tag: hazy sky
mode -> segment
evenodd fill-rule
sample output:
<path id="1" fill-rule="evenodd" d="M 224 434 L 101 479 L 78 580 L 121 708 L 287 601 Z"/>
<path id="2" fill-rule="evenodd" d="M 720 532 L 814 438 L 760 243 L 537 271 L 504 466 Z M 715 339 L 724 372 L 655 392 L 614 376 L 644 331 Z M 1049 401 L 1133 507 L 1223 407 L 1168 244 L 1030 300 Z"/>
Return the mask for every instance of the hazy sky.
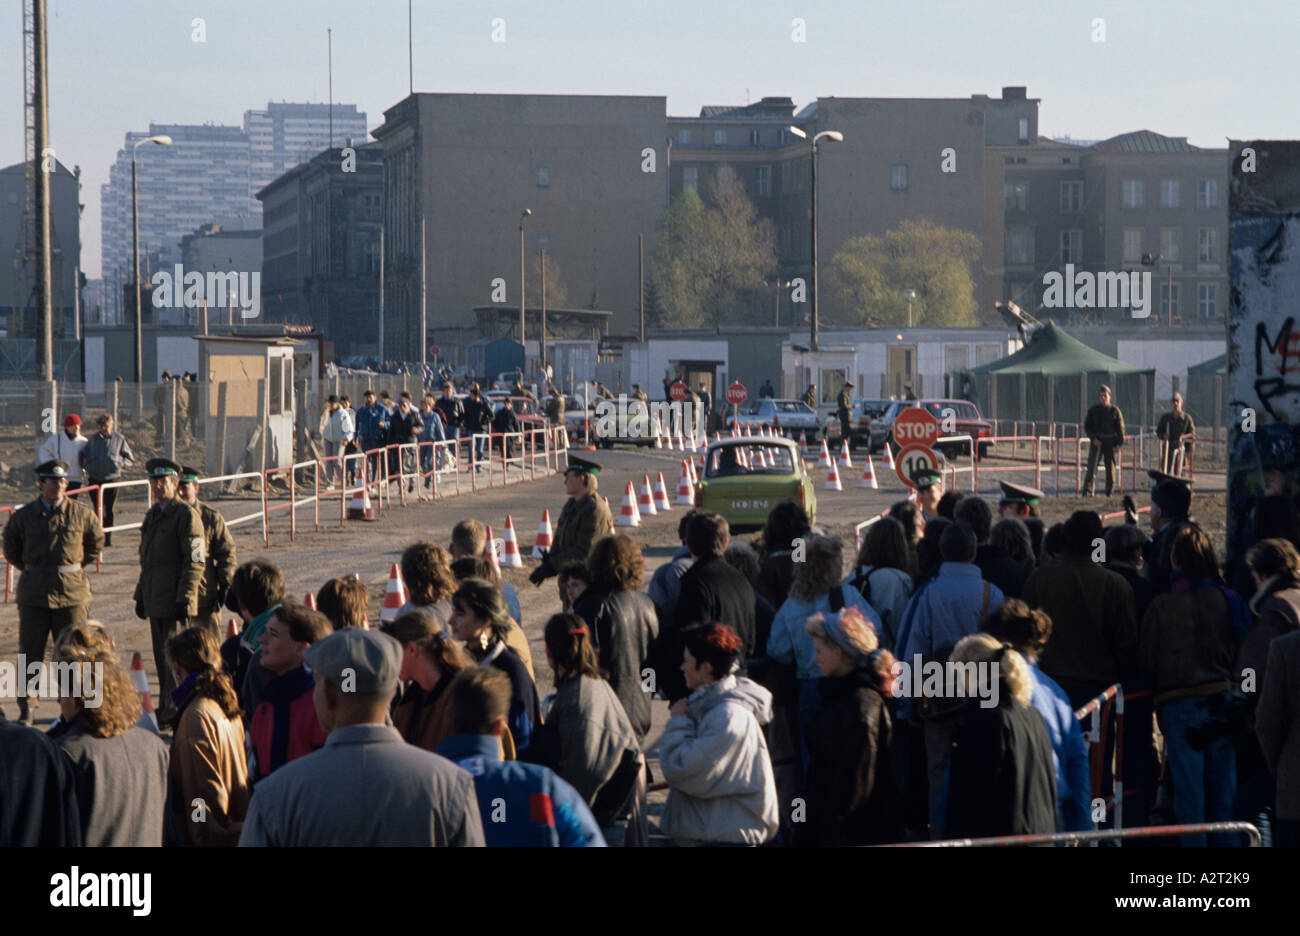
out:
<path id="1" fill-rule="evenodd" d="M 1041 102 L 1040 132 L 1092 140 L 1142 128 L 1188 139 L 1198 146 L 1224 146 L 1226 138 L 1294 138 L 1300 134 L 1300 5 L 1294 0 L 938 0 L 788 0 L 547 0 L 543 2 L 414 2 L 415 90 L 452 92 L 612 93 L 666 95 L 672 115 L 693 115 L 701 105 L 743 103 L 766 95 L 791 96 L 800 107 L 817 96 L 962 97 L 1022 84 Z M 327 26 L 334 29 L 334 99 L 366 110 L 372 130 L 407 92 L 407 0 L 48 0 L 51 139 L 61 162 L 83 167 L 83 269 L 93 278 L 100 270 L 99 191 L 126 131 L 156 122 L 241 124 L 244 110 L 264 108 L 268 100 L 327 101 Z M 0 165 L 22 160 L 22 69 L 18 55 L 22 0 L 5 0 L 0 76 Z M 190 41 L 194 17 L 206 20 L 206 43 Z M 493 19 L 505 19 L 505 43 L 492 42 Z M 804 20 L 806 42 L 792 42 L 793 19 Z M 1104 19 L 1105 42 L 1092 41 L 1096 18 Z"/>

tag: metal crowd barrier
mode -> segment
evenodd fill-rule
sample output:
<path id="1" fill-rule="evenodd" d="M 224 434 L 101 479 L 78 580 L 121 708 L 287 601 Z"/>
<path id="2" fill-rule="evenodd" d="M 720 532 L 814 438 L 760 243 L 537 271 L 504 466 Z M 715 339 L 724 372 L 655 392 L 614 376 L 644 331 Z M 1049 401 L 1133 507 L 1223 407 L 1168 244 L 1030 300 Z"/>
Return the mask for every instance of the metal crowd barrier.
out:
<path id="1" fill-rule="evenodd" d="M 1139 838 L 1163 838 L 1190 834 L 1239 833 L 1246 835 L 1249 847 L 1259 847 L 1261 840 L 1260 832 L 1251 822 L 1233 822 L 1154 826 L 1138 828 L 1028 835 L 1006 836 L 895 843 L 875 847 L 951 848 L 956 847 L 1001 847 L 1090 842 Z"/>

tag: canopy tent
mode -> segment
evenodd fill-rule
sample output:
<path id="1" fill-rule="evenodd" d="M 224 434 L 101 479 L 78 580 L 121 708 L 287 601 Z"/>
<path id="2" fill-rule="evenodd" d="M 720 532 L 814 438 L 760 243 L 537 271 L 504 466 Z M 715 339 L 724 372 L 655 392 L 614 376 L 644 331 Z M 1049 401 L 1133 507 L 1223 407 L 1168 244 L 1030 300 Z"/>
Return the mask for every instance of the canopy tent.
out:
<path id="1" fill-rule="evenodd" d="M 1033 332 L 1027 345 L 1014 354 L 967 371 L 968 380 L 962 381 L 987 418 L 1070 423 L 1081 422 L 1088 406 L 1096 402 L 1098 388 L 1104 383 L 1111 386 L 1112 400 L 1125 414 L 1126 420 L 1133 425 L 1149 424 L 1153 416 L 1155 369 L 1129 364 L 1085 345 L 1052 322 Z"/>
<path id="2" fill-rule="evenodd" d="M 1189 377 L 1194 374 L 1201 374 L 1213 376 L 1215 374 L 1226 375 L 1227 371 L 1227 356 L 1226 353 L 1187 368 Z"/>
<path id="3" fill-rule="evenodd" d="M 1184 407 L 1194 418 L 1199 428 L 1226 424 L 1227 417 L 1225 385 L 1227 372 L 1227 357 L 1226 353 L 1187 368 L 1186 386 L 1184 392 Z"/>

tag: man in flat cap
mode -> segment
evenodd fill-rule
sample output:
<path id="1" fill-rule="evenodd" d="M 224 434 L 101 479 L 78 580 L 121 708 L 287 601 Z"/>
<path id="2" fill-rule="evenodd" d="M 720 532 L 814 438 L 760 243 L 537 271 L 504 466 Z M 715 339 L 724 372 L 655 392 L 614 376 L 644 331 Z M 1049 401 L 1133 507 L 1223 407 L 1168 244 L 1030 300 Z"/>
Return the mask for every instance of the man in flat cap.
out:
<path id="1" fill-rule="evenodd" d="M 928 518 L 936 516 L 938 504 L 944 493 L 944 487 L 941 474 L 938 470 L 926 467 L 913 472 L 912 477 L 916 491 L 918 503 L 924 515 Z"/>
<path id="2" fill-rule="evenodd" d="M 1153 535 L 1146 548 L 1145 566 L 1152 585 L 1152 595 L 1156 596 L 1171 591 L 1170 576 L 1172 572 L 1172 544 L 1178 531 L 1184 527 L 1197 525 L 1190 515 L 1192 494 L 1190 484 L 1186 481 L 1153 469 L 1147 472 L 1153 483 L 1150 495 L 1151 507 L 1149 519 Z"/>
<path id="3" fill-rule="evenodd" d="M 585 561 L 595 541 L 613 534 L 613 523 L 610 510 L 597 494 L 600 465 L 570 454 L 564 477 L 565 490 L 570 495 L 556 522 L 552 547 L 528 579 L 536 586 L 556 575 L 568 562 Z M 569 606 L 566 590 L 562 588 L 558 591 L 565 611 Z"/>
<path id="4" fill-rule="evenodd" d="M 148 460 L 146 465 L 154 500 L 142 523 L 140 550 L 141 573 L 134 593 L 136 617 L 149 619 L 156 670 L 159 676 L 160 692 L 158 717 L 161 724 L 170 722 L 175 712 L 171 697 L 174 682 L 165 658 L 166 640 L 198 614 L 198 596 L 206 565 L 204 530 L 200 514 L 181 499 L 178 493 L 180 466 L 164 457 Z"/>
<path id="5" fill-rule="evenodd" d="M 55 640 L 64 628 L 88 619 L 92 588 L 83 568 L 95 561 L 104 546 L 104 535 L 96 513 L 64 496 L 68 483 L 68 464 L 61 460 L 49 460 L 37 467 L 39 498 L 15 511 L 3 531 L 3 549 L 6 560 L 20 572 L 16 594 L 19 622 L 19 650 L 29 662 L 43 661 L 47 639 Z M 18 692 L 20 719 L 26 724 L 33 724 L 35 701 Z"/>
<path id="6" fill-rule="evenodd" d="M 83 486 L 83 454 L 88 441 L 81 433 L 82 420 L 77 413 L 70 413 L 63 419 L 63 430 L 48 437 L 40 446 L 36 459 L 36 464 L 42 464 L 61 459 L 67 466 L 67 488 L 76 489 Z"/>
<path id="7" fill-rule="evenodd" d="M 1046 497 L 1044 492 L 1035 488 L 1003 481 L 999 483 L 1003 493 L 998 506 L 999 518 L 1012 518 L 1021 520 L 1026 526 L 1029 532 L 1035 557 L 1040 555 L 1043 536 L 1045 531 L 1044 524 L 1040 516 L 1039 502 Z"/>
<path id="8" fill-rule="evenodd" d="M 1113 489 L 1113 478 L 1117 451 L 1123 443 L 1125 428 L 1122 412 L 1111 403 L 1111 393 L 1108 386 L 1102 385 L 1098 391 L 1098 403 L 1091 406 L 1086 415 L 1083 429 L 1090 442 L 1088 464 L 1083 486 L 1083 496 L 1094 496 L 1094 477 L 1099 456 L 1104 462 L 1106 477 L 1106 496 L 1111 496 Z"/>
<path id="9" fill-rule="evenodd" d="M 1185 464 L 1192 447 L 1192 439 L 1182 439 L 1195 433 L 1194 419 L 1183 409 L 1183 399 L 1181 393 L 1175 392 L 1172 397 L 1171 411 L 1162 415 L 1157 426 L 1157 437 L 1161 440 L 1162 458 L 1162 472 L 1167 473 L 1185 473 L 1186 469 Z M 1177 455 L 1181 448 L 1181 456 Z"/>
<path id="10" fill-rule="evenodd" d="M 850 449 L 853 449 L 853 439 L 851 427 L 852 400 L 850 391 L 854 388 L 854 383 L 846 381 L 837 398 L 837 414 L 841 427 L 841 440 L 848 443 Z"/>
<path id="11" fill-rule="evenodd" d="M 309 646 L 303 661 L 316 678 L 313 698 L 320 725 L 328 734 L 324 747 L 280 767 L 259 783 L 241 831 L 240 846 L 483 846 L 484 837 L 473 777 L 447 759 L 406 742 L 399 731 L 386 723 L 390 703 L 398 687 L 402 658 L 401 643 L 384 632 L 345 628 Z"/>
<path id="12" fill-rule="evenodd" d="M 198 498 L 200 473 L 193 467 L 182 467 L 179 478 L 178 492 L 181 500 L 199 512 L 204 534 L 206 563 L 203 577 L 199 587 L 197 616 L 189 623 L 207 628 L 219 646 L 223 639 L 220 623 L 227 591 L 232 583 L 237 565 L 236 546 L 221 513 Z"/>

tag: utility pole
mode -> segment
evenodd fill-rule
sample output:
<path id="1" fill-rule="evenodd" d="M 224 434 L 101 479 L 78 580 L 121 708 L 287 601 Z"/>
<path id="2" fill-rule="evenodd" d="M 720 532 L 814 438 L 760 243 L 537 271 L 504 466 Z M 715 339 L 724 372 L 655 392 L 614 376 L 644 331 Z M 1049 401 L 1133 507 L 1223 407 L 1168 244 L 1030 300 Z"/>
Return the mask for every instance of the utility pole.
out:
<path id="1" fill-rule="evenodd" d="M 34 159 L 39 159 L 35 179 L 36 263 L 37 377 L 47 393 L 54 377 L 52 315 L 52 266 L 50 212 L 50 173 L 55 170 L 53 152 L 49 145 L 46 17 L 46 0 L 31 0 L 32 4 L 32 103 L 35 112 Z M 51 400 L 44 405 L 53 406 L 55 401 Z"/>
<path id="2" fill-rule="evenodd" d="M 426 274 L 425 219 L 422 212 L 421 221 L 421 230 L 420 249 L 421 253 L 420 272 L 420 347 L 419 358 L 422 368 L 427 364 L 427 319 L 426 290 L 427 278 Z"/>
<path id="3" fill-rule="evenodd" d="M 540 276 L 541 312 L 540 356 L 543 372 L 545 372 L 547 360 L 546 344 L 547 328 L 546 286 L 545 251 L 540 251 Z"/>
<path id="4" fill-rule="evenodd" d="M 412 0 L 408 0 L 408 65 L 409 87 L 409 93 L 413 96 L 413 39 L 412 16 Z"/>
<path id="5" fill-rule="evenodd" d="M 378 332 L 378 352 L 377 359 L 380 367 L 384 359 L 384 301 L 385 267 L 384 259 L 385 241 L 383 228 L 381 226 L 380 237 L 379 297 Z"/>
<path id="6" fill-rule="evenodd" d="M 645 343 L 645 321 L 644 288 L 643 243 L 643 234 L 638 234 L 638 286 L 639 308 L 639 342 Z"/>

